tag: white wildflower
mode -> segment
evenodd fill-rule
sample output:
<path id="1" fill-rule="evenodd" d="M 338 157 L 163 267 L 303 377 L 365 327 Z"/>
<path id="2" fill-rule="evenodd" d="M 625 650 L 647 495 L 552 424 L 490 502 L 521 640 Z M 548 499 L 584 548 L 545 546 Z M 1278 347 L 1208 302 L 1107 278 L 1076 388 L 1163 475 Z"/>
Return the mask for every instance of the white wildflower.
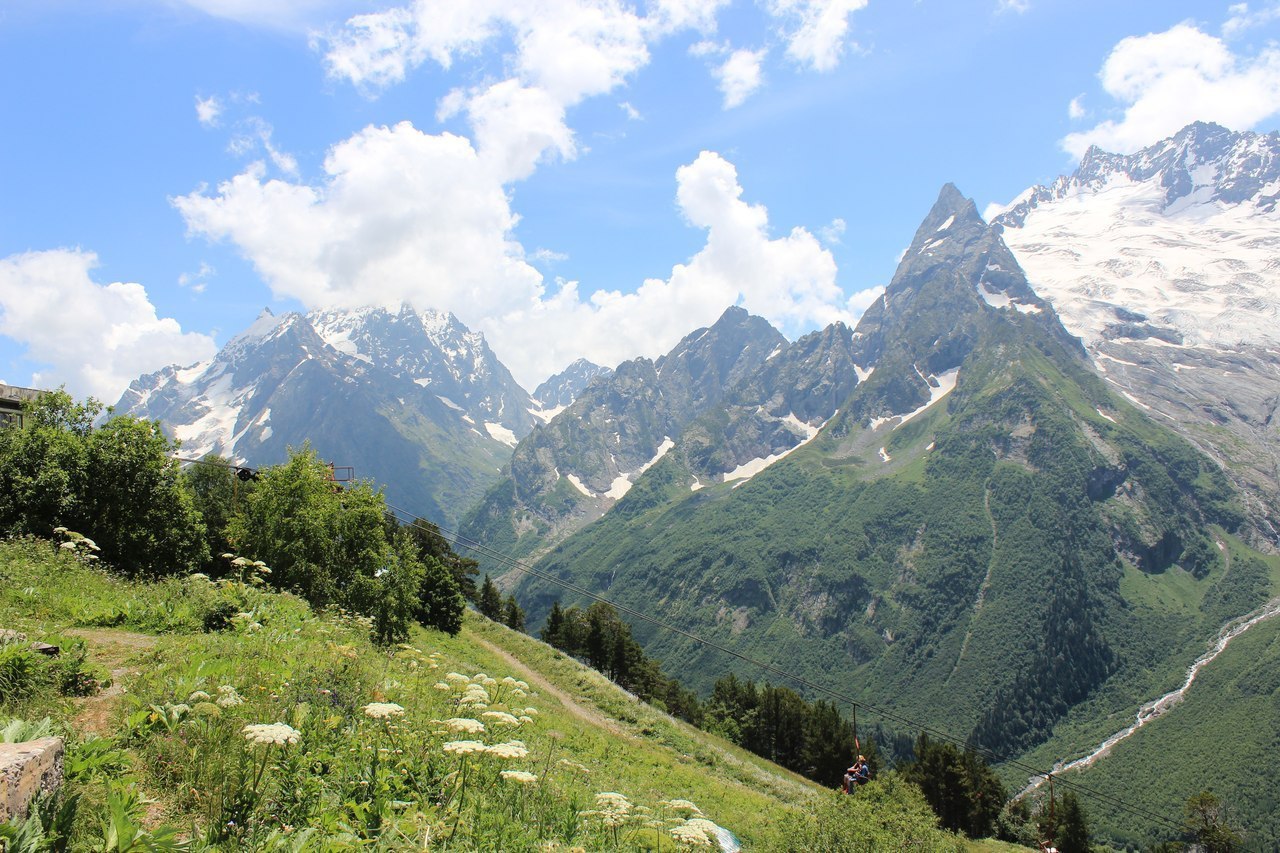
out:
<path id="1" fill-rule="evenodd" d="M 485 725 L 478 720 L 467 718 L 451 718 L 444 721 L 444 725 L 450 730 L 454 732 L 473 734 L 480 733 L 485 731 Z"/>
<path id="2" fill-rule="evenodd" d="M 461 684 L 468 683 L 471 681 L 468 677 L 455 672 L 450 672 L 445 677 L 446 681 L 456 684 Z"/>
<path id="3" fill-rule="evenodd" d="M 219 696 L 216 701 L 217 705 L 224 708 L 234 707 L 243 704 L 244 700 L 238 693 L 234 687 L 230 685 L 223 685 L 218 688 Z"/>
<path id="4" fill-rule="evenodd" d="M 252 743 L 285 745 L 295 743 L 299 740 L 301 733 L 287 724 L 281 723 L 271 724 L 250 724 L 243 727 L 242 732 L 246 739 Z"/>
<path id="5" fill-rule="evenodd" d="M 522 784 L 531 784 L 537 781 L 537 777 L 534 773 L 518 770 L 504 770 L 500 772 L 500 776 L 506 780 Z"/>
<path id="6" fill-rule="evenodd" d="M 603 792 L 596 795 L 596 802 L 599 809 L 598 813 L 606 827 L 617 827 L 625 822 L 631 810 L 632 806 L 629 800 L 625 795 L 614 792 Z"/>
<path id="7" fill-rule="evenodd" d="M 673 800 L 664 801 L 660 804 L 677 811 L 688 811 L 695 815 L 702 815 L 701 810 L 693 803 L 686 799 L 671 799 Z"/>
<path id="8" fill-rule="evenodd" d="M 210 694 L 202 690 L 193 691 L 188 698 L 188 702 L 209 702 L 211 698 Z"/>
<path id="9" fill-rule="evenodd" d="M 519 726 L 519 720 L 513 715 L 509 713 L 501 711 L 490 710 L 483 712 L 482 717 L 489 719 L 496 723 L 512 726 Z"/>
<path id="10" fill-rule="evenodd" d="M 706 822 L 695 818 L 673 827 L 670 831 L 671 836 L 679 843 L 690 847 L 703 848 L 711 848 L 713 844 L 712 838 L 701 824 Z"/>
<path id="11" fill-rule="evenodd" d="M 472 740 L 464 740 L 462 741 L 454 741 L 448 742 L 443 745 L 443 750 L 447 753 L 464 756 L 469 754 L 483 752 L 486 750 L 486 746 L 481 742 Z"/>
<path id="12" fill-rule="evenodd" d="M 504 759 L 512 759 L 523 758 L 528 755 L 528 749 L 522 742 L 516 741 L 492 745 L 485 748 L 485 752 L 496 757 Z"/>
<path id="13" fill-rule="evenodd" d="M 395 703 L 390 703 L 374 702 L 364 706 L 363 711 L 366 716 L 375 719 L 389 719 L 393 717 L 403 717 L 405 713 L 405 709 L 401 706 Z"/>
<path id="14" fill-rule="evenodd" d="M 452 687 L 448 684 L 444 682 L 438 682 L 433 685 L 434 689 L 439 691 L 448 692 L 452 690 Z"/>

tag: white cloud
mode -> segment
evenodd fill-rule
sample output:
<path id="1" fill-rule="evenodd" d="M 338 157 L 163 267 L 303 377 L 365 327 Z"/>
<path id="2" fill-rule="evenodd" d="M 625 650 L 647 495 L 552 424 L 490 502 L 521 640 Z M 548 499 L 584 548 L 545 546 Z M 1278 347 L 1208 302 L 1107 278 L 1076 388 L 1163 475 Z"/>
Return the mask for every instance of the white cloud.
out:
<path id="1" fill-rule="evenodd" d="M 619 103 L 619 107 L 626 116 L 629 121 L 638 121 L 643 120 L 643 115 L 630 103 L 625 101 Z"/>
<path id="2" fill-rule="evenodd" d="M 877 300 L 884 294 L 886 288 L 882 285 L 855 292 L 849 297 L 846 304 L 849 312 L 853 317 L 858 318 Z"/>
<path id="3" fill-rule="evenodd" d="M 195 99 L 195 107 L 198 121 L 203 126 L 209 128 L 216 127 L 223 108 L 221 102 L 217 96 L 211 96 L 207 98 L 203 98 L 197 95 Z"/>
<path id="4" fill-rule="evenodd" d="M 538 248 L 528 256 L 534 261 L 548 265 L 561 262 L 569 259 L 569 255 L 554 250 L 543 248 Z"/>
<path id="5" fill-rule="evenodd" d="M 26 358 L 50 367 L 34 374 L 31 381 L 40 388 L 64 384 L 76 396 L 92 395 L 112 404 L 135 377 L 173 363 L 186 364 L 211 357 L 216 350 L 213 339 L 207 335 L 182 331 L 175 319 L 158 317 L 144 287 L 136 283 L 97 284 L 89 273 L 97 264 L 96 254 L 79 250 L 58 249 L 12 255 L 0 260 L 0 333 L 26 346 Z"/>
<path id="6" fill-rule="evenodd" d="M 1250 29 L 1267 24 L 1280 18 L 1280 3 L 1273 2 L 1270 6 L 1251 12 L 1248 4 L 1241 2 L 1229 7 L 1228 12 L 1230 16 L 1222 27 L 1222 34 L 1225 39 L 1234 39 Z"/>
<path id="7" fill-rule="evenodd" d="M 1218 122 L 1238 131 L 1251 128 L 1280 111 L 1280 48 L 1270 44 L 1253 56 L 1236 55 L 1221 39 L 1204 33 L 1188 22 L 1163 32 L 1125 38 L 1113 48 L 1100 73 L 1103 90 L 1125 107 L 1122 119 L 1104 121 L 1085 131 L 1070 134 L 1061 141 L 1063 149 L 1078 157 L 1092 144 L 1117 153 L 1130 153 L 1172 134 L 1194 120 Z"/>
<path id="8" fill-rule="evenodd" d="M 785 33 L 787 44 L 787 55 L 797 62 L 818 71 L 829 71 L 836 67 L 845 49 L 849 26 L 848 18 L 854 12 L 866 7 L 869 0 L 769 0 L 767 7 L 768 12 L 791 26 Z"/>
<path id="9" fill-rule="evenodd" d="M 275 147 L 272 140 L 274 130 L 269 123 L 258 117 L 251 117 L 240 122 L 241 131 L 231 138 L 228 147 L 231 152 L 240 156 L 252 155 L 261 147 L 274 166 L 282 172 L 289 175 L 297 175 L 298 165 L 294 156 Z"/>
<path id="10" fill-rule="evenodd" d="M 516 221 L 498 168 L 464 138 L 451 134 L 430 135 L 404 123 L 391 128 L 368 128 L 333 148 L 325 160 L 325 180 L 316 186 L 267 178 L 262 169 L 251 169 L 220 185 L 215 194 L 195 193 L 174 200 L 193 234 L 234 243 L 279 297 L 294 297 L 308 307 L 411 304 L 451 310 L 464 322 L 485 332 L 500 356 L 529 388 L 577 356 L 608 364 L 640 354 L 658 356 L 696 325 L 710 323 L 730 304 L 740 304 L 770 319 L 791 335 L 850 316 L 836 281 L 836 263 L 813 235 L 801 228 L 771 239 L 765 208 L 744 202 L 734 166 L 709 151 L 677 171 L 677 203 L 689 223 L 707 231 L 706 245 L 687 263 L 675 265 L 669 278 L 647 280 L 633 293 L 602 291 L 583 296 L 577 282 L 556 282 L 551 288 L 529 261 L 550 259 L 536 252 L 529 258 L 511 235 Z"/>
<path id="11" fill-rule="evenodd" d="M 441 119 L 465 112 L 474 130 L 476 146 L 482 157 L 497 164 L 506 181 L 526 178 L 548 152 L 570 160 L 578 150 L 564 114 L 583 99 L 610 92 L 649 61 L 645 21 L 618 0 L 478 0 L 462 3 L 451 0 L 417 0 L 411 5 L 351 18 L 342 30 L 328 36 L 326 58 L 330 74 L 371 93 L 403 80 L 410 70 L 430 60 L 447 69 L 458 57 L 474 54 L 498 36 L 510 36 L 516 49 L 507 62 L 510 78 L 450 93 L 440 104 Z M 690 10 L 707 4 L 687 3 Z"/>
<path id="12" fill-rule="evenodd" d="M 763 84 L 761 65 L 767 51 L 763 50 L 754 51 L 745 49 L 740 49 L 732 52 L 725 61 L 713 69 L 713 76 L 717 79 L 719 88 L 723 96 L 723 109 L 730 109 L 740 105 Z"/>
<path id="13" fill-rule="evenodd" d="M 1075 120 L 1083 118 L 1086 114 L 1086 110 L 1083 105 L 1083 93 L 1073 98 L 1068 105 L 1068 115 L 1070 119 Z"/>
<path id="14" fill-rule="evenodd" d="M 209 278 L 216 274 L 216 270 L 206 262 L 202 261 L 198 269 L 195 273 L 184 272 L 179 275 L 177 282 L 180 287 L 187 288 L 193 293 L 198 295 L 203 293 L 207 288 Z"/>
<path id="15" fill-rule="evenodd" d="M 847 224 L 845 220 L 841 218 L 835 218 L 829 224 L 818 229 L 818 234 L 824 243 L 831 245 L 836 245 L 841 243 L 843 236 L 847 229 Z"/>
<path id="16" fill-rule="evenodd" d="M 1030 0 L 997 0 L 997 13 L 1011 13 L 1022 14 L 1029 10 L 1030 6 Z"/>
<path id="17" fill-rule="evenodd" d="M 685 29 L 693 29 L 703 32 L 713 32 L 716 27 L 716 17 L 721 8 L 727 7 L 732 0 L 654 0 L 650 5 L 652 11 L 646 22 L 647 26 L 661 33 L 675 32 Z"/>

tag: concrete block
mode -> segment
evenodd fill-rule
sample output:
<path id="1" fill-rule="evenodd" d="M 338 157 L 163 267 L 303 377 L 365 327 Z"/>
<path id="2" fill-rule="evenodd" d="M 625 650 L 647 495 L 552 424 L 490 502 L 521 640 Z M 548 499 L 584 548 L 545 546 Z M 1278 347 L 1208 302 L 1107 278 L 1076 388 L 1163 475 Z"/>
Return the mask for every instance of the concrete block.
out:
<path id="1" fill-rule="evenodd" d="M 59 737 L 49 737 L 20 743 L 0 743 L 0 822 L 4 822 L 15 816 L 25 816 L 34 797 L 41 793 L 49 794 L 58 790 L 63 780 L 64 741 Z"/>

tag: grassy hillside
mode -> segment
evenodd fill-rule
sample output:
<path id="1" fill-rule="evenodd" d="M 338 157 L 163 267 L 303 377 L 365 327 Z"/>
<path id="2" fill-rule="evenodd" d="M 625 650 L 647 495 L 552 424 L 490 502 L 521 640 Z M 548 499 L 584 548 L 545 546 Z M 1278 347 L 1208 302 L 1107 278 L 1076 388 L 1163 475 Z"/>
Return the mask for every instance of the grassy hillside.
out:
<path id="1" fill-rule="evenodd" d="M 918 792 L 889 775 L 857 799 L 838 796 L 637 702 L 599 676 L 535 640 L 475 617 L 455 636 L 420 630 L 408 644 L 382 651 L 369 644 L 366 622 L 339 614 L 314 614 L 301 600 L 232 581 L 211 582 L 200 575 L 148 584 L 122 582 L 42 540 L 0 542 L 0 623 L 65 647 L 54 665 L 12 645 L 0 647 L 0 716 L 36 721 L 47 715 L 53 730 L 69 737 L 67 793 L 77 806 L 47 817 L 74 849 L 159 849 L 179 839 L 192 849 L 337 850 L 374 846 L 378 849 L 687 849 L 706 840 L 704 818 L 732 831 L 749 850 L 789 849 L 796 834 L 820 825 L 833 850 L 883 837 L 923 850 L 960 850 L 962 842 L 937 830 Z"/>

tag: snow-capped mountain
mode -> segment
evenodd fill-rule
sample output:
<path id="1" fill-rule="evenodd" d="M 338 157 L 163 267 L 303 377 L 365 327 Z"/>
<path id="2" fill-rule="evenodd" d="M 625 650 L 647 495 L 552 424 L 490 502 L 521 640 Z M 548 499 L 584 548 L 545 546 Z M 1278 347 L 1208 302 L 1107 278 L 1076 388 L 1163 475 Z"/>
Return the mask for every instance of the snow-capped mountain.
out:
<path id="1" fill-rule="evenodd" d="M 1067 326 L 1089 344 L 1101 339 L 1154 337 L 1174 344 L 1222 346 L 1253 344 L 1280 347 L 1280 212 L 1280 134 L 1234 133 L 1216 125 L 1192 124 L 1172 138 L 1126 157 L 1090 148 L 1074 175 L 1061 177 L 1051 186 L 1030 188 L 993 221 L 1005 227 L 1004 238 L 1021 261 L 1038 293 L 1054 303 Z"/>
<path id="2" fill-rule="evenodd" d="M 1037 293 L 1053 304 L 1066 327 L 1085 342 L 1100 373 L 1132 400 L 1167 419 L 1249 485 L 1280 499 L 1280 207 L 1280 134 L 1235 133 L 1217 125 L 1196 123 L 1163 141 L 1129 156 L 1089 149 L 1075 173 L 1026 191 L 994 219 Z"/>
<path id="3" fill-rule="evenodd" d="M 602 376 L 608 376 L 614 371 L 610 368 L 596 364 L 580 357 L 560 372 L 550 377 L 538 386 L 533 393 L 533 398 L 541 407 L 541 412 L 534 413 L 544 420 L 548 420 L 570 405 L 595 378 Z"/>
<path id="4" fill-rule="evenodd" d="M 257 466 L 283 461 L 289 448 L 309 440 L 323 457 L 385 485 L 388 496 L 429 517 L 452 521 L 493 482 L 513 447 L 532 427 L 535 405 L 478 333 L 470 332 L 450 314 L 405 308 L 394 311 L 379 308 L 274 315 L 266 309 L 249 328 L 229 341 L 212 360 L 186 367 L 172 366 L 135 380 L 119 401 L 117 410 L 157 420 L 181 443 L 184 456 L 197 457 L 212 452 Z"/>

